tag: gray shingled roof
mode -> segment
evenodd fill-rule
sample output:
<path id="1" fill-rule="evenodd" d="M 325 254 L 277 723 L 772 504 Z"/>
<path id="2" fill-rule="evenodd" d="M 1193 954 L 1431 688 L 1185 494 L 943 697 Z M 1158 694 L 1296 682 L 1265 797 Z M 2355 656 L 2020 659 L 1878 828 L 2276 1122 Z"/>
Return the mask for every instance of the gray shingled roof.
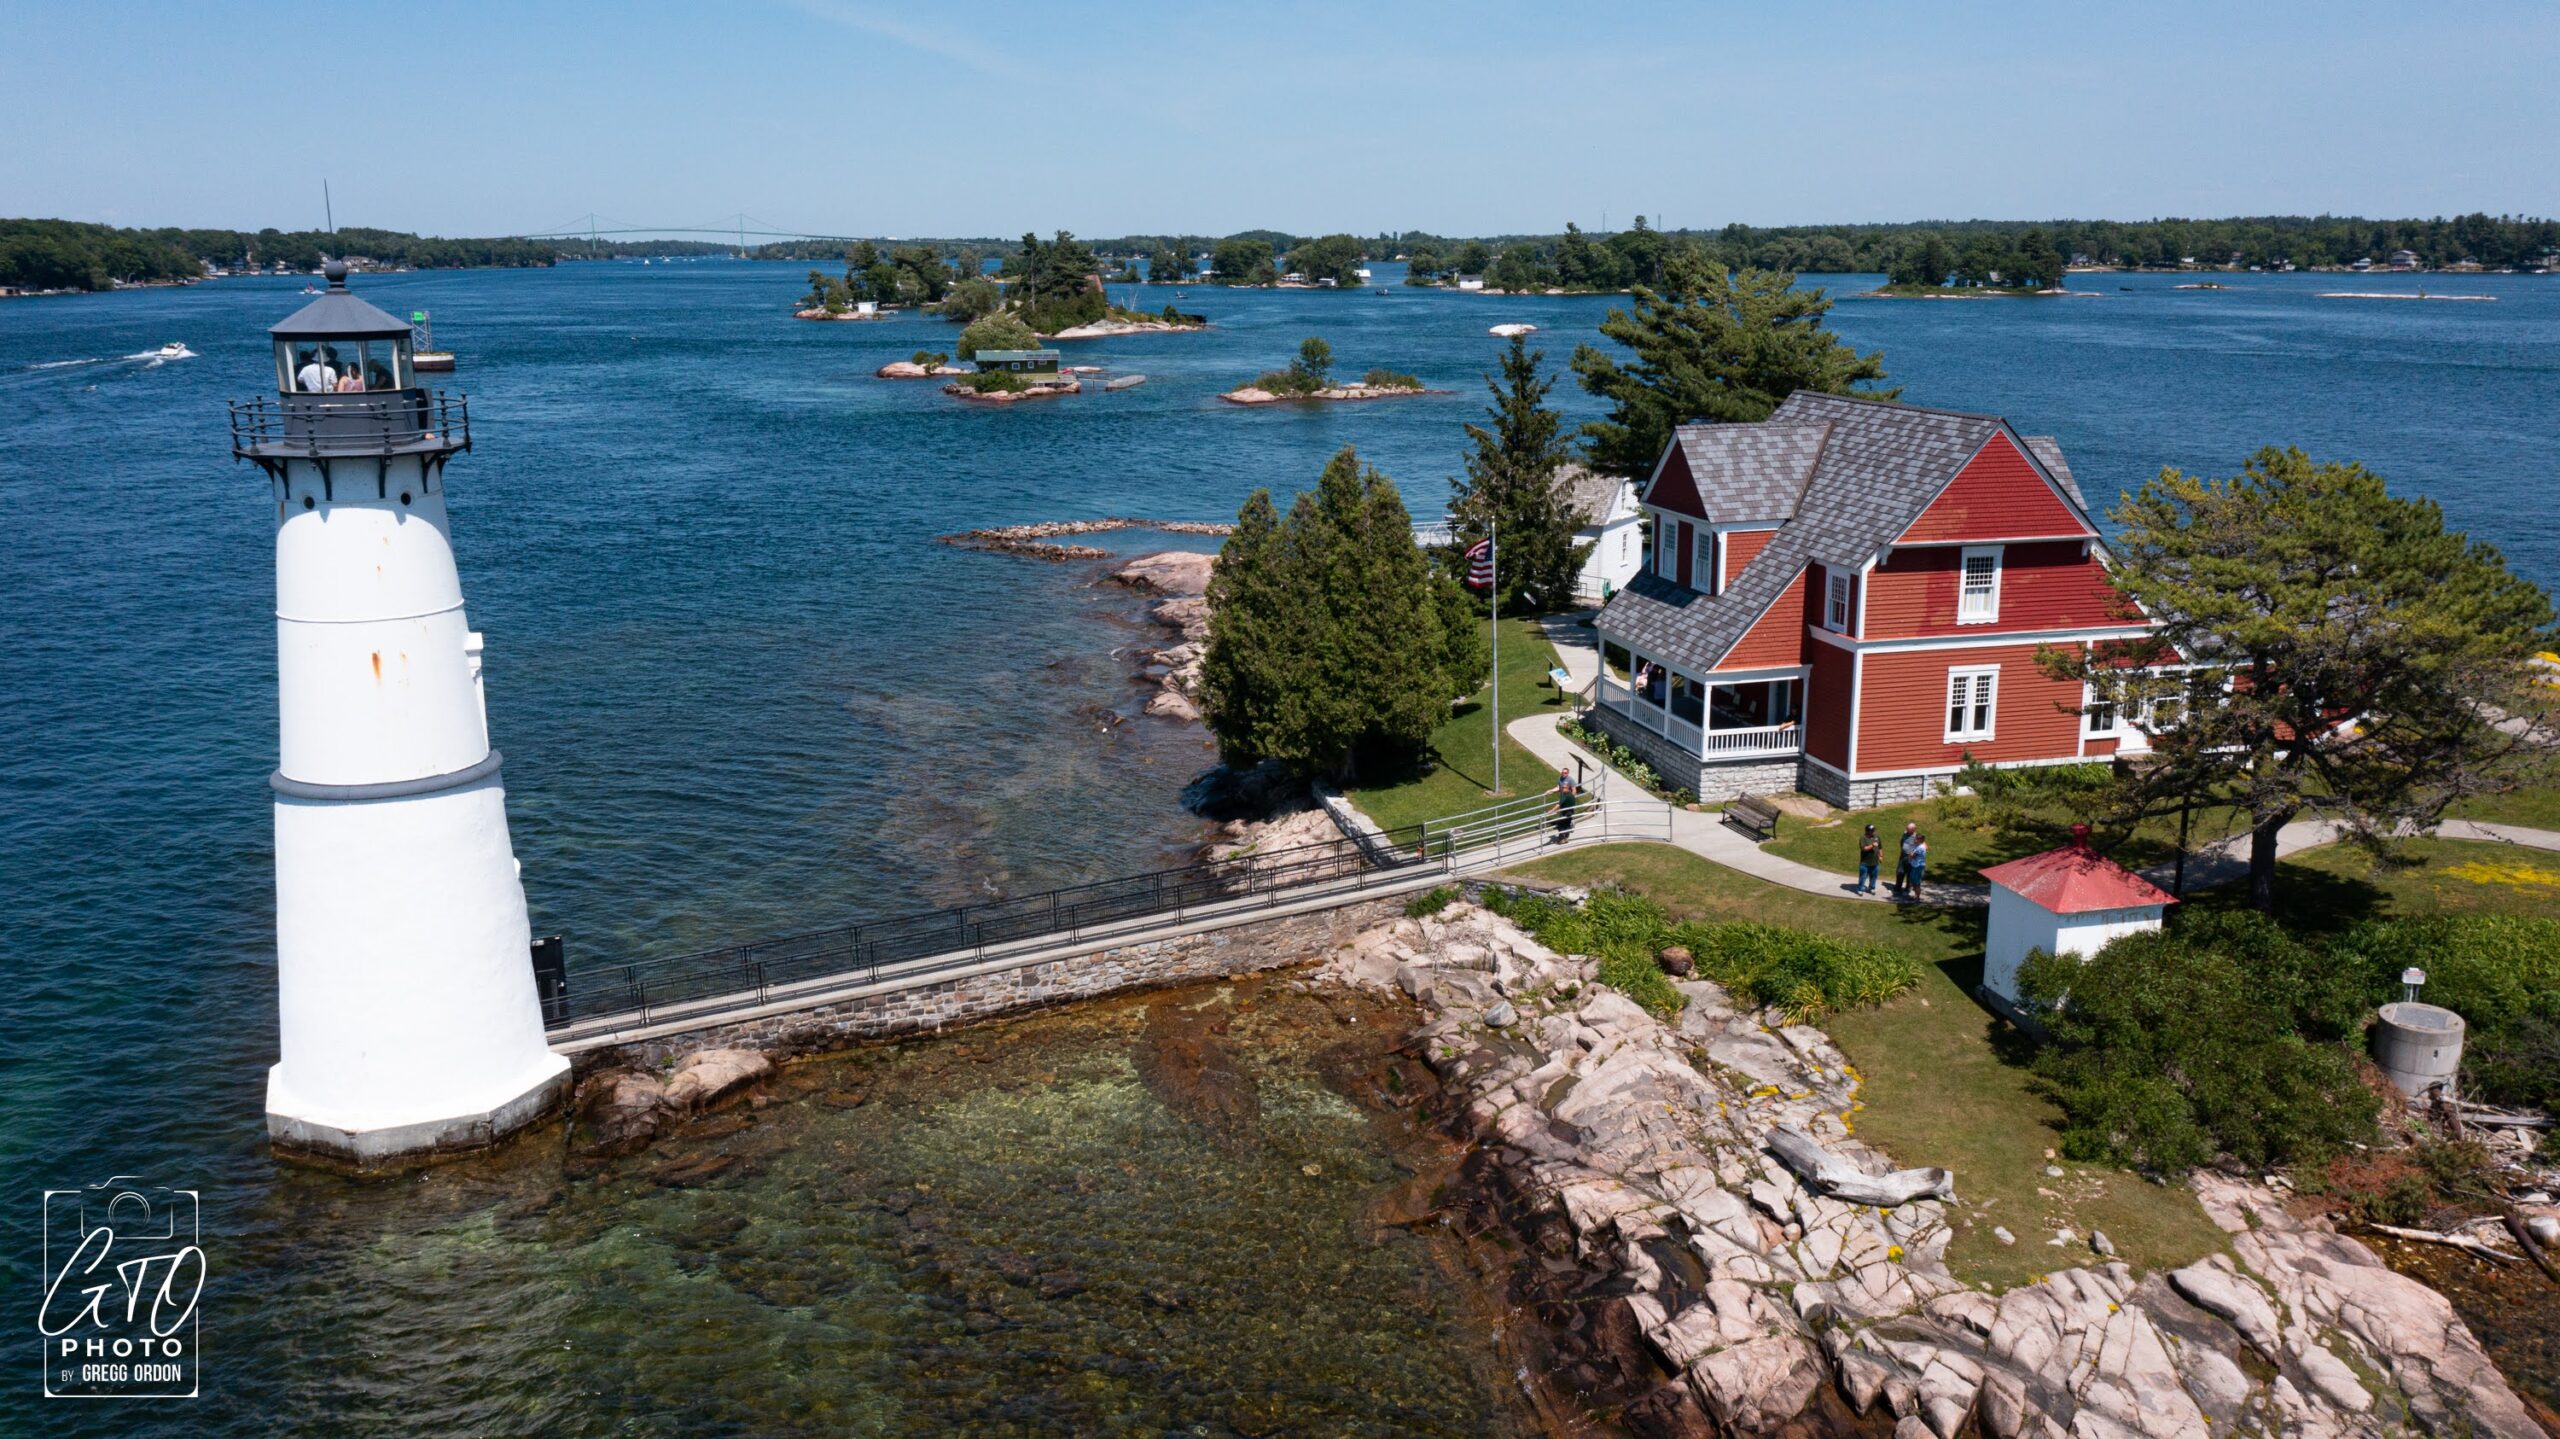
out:
<path id="1" fill-rule="evenodd" d="M 1709 519 L 1718 523 L 1791 519 L 1823 447 L 1827 424 L 1786 424 L 1774 416 L 1768 423 L 1682 426 L 1674 431 Z"/>
<path id="2" fill-rule="evenodd" d="M 1577 525 L 1586 526 L 1597 523 L 1611 512 L 1622 489 L 1628 483 L 1623 477 L 1600 474 L 1577 462 L 1569 462 L 1557 468 L 1553 483 L 1562 494 L 1570 511 L 1579 517 Z"/>
<path id="3" fill-rule="evenodd" d="M 2006 427 L 1999 417 L 1798 391 L 1762 425 L 1691 426 L 1678 431 L 1686 453 L 1692 433 L 1777 429 L 1826 435 L 1799 497 L 1790 506 L 1792 518 L 1722 595 L 1707 596 L 1642 573 L 1606 605 L 1598 623 L 1607 633 L 1688 669 L 1712 669 L 1811 561 L 1861 563 L 1900 534 L 1974 453 Z M 2027 445 L 2079 505 L 2079 496 L 2052 440 Z M 1795 432 L 1773 450 L 1779 466 L 1790 466 Z"/>
<path id="4" fill-rule="evenodd" d="M 2090 507 L 2078 487 L 2056 439 L 2050 436 L 2025 436 L 2023 443 L 2036 460 L 2057 481 L 2076 507 L 2086 515 L 2091 515 Z"/>

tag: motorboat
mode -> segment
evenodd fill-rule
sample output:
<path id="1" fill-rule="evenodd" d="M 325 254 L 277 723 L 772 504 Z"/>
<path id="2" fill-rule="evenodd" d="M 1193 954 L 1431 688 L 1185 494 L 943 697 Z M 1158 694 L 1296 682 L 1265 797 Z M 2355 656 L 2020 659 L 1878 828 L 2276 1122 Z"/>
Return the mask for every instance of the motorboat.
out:
<path id="1" fill-rule="evenodd" d="M 157 361 L 176 360 L 196 357 L 196 353 L 180 342 L 169 342 L 153 350 L 138 353 L 129 357 L 136 360 Z"/>

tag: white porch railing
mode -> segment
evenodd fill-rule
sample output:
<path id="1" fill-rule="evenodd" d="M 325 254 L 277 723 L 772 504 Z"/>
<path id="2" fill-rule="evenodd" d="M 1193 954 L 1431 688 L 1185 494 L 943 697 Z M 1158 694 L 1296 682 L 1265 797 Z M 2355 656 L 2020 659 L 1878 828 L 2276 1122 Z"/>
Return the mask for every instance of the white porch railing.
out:
<path id="1" fill-rule="evenodd" d="M 1705 732 L 1706 748 L 1700 752 L 1710 760 L 1732 758 L 1793 755 L 1801 752 L 1802 738 L 1799 723 L 1791 721 L 1782 724 L 1736 729 L 1716 729 Z"/>
<path id="2" fill-rule="evenodd" d="M 1633 694 L 1629 685 L 1603 671 L 1592 694 L 1598 705 L 1625 716 L 1653 732 L 1667 736 L 1684 749 L 1708 761 L 1790 756 L 1802 753 L 1801 722 L 1728 729 L 1707 729 L 1685 720 Z"/>

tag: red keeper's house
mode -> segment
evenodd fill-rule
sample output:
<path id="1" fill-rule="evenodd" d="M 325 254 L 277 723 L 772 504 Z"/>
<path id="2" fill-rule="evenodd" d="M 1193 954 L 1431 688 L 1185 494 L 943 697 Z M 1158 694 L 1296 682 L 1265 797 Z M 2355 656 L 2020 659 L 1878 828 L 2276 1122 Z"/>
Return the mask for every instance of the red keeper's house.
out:
<path id="1" fill-rule="evenodd" d="M 2100 533 L 2053 439 L 2020 436 L 2001 418 L 1799 391 L 1763 423 L 1681 426 L 1641 497 L 1653 533 L 1646 566 L 1597 616 L 1603 664 L 1588 722 L 1639 753 L 1665 781 L 1711 799 L 1799 788 L 1837 806 L 1863 807 L 1923 797 L 1970 754 L 1989 764 L 2077 763 L 2143 747 L 2143 735 L 2074 684 L 2048 679 L 2035 664 L 2036 649 L 2140 637 L 2146 628 L 2112 588 Z"/>

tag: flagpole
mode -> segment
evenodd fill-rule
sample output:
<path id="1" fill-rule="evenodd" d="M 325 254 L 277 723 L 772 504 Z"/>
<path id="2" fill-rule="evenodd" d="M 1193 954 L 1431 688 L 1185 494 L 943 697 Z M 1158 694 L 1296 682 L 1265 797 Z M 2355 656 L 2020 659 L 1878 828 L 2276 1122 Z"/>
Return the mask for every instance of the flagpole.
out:
<path id="1" fill-rule="evenodd" d="M 1500 742 L 1502 727 L 1499 687 L 1500 672 L 1499 649 L 1498 516 L 1489 519 L 1488 552 L 1490 587 L 1489 603 L 1492 659 L 1492 755 L 1493 793 L 1498 796 L 1502 789 L 1500 782 Z"/>

